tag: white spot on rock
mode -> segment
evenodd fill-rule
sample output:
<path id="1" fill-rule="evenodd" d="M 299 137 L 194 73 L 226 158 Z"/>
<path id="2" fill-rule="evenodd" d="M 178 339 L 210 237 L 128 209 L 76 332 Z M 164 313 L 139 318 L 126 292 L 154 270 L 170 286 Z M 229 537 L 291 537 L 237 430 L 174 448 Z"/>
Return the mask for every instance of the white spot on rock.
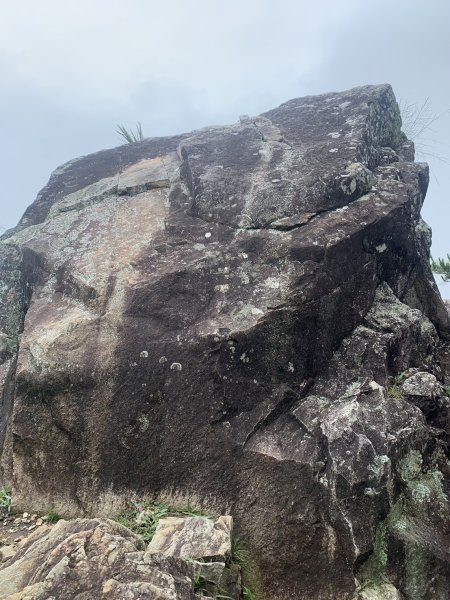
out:
<path id="1" fill-rule="evenodd" d="M 176 371 L 181 371 L 182 369 L 182 365 L 180 363 L 176 362 L 175 362 L 171 364 L 170 369 Z"/>
<path id="2" fill-rule="evenodd" d="M 160 357 L 159 362 L 158 360 L 159 364 L 163 364 L 167 362 L 167 358 L 165 356 L 161 356 L 163 357 Z"/>
<path id="3" fill-rule="evenodd" d="M 333 138 L 334 139 L 338 138 L 342 135 L 338 132 L 331 132 L 327 135 Z"/>
<path id="4" fill-rule="evenodd" d="M 255 316 L 259 315 L 263 315 L 265 313 L 262 310 L 255 307 L 252 307 L 251 312 L 251 314 Z"/>
<path id="5" fill-rule="evenodd" d="M 332 148 L 328 151 L 331 153 L 336 153 L 338 152 L 338 148 Z"/>
<path id="6" fill-rule="evenodd" d="M 265 281 L 265 285 L 270 288 L 273 289 L 279 289 L 280 287 L 280 282 L 275 278 L 270 277 Z"/>
<path id="7" fill-rule="evenodd" d="M 217 285 L 214 287 L 215 291 L 217 291 L 221 293 L 226 293 L 229 289 L 229 284 L 219 284 L 221 285 Z"/>
<path id="8" fill-rule="evenodd" d="M 205 238 L 210 238 L 212 234 L 210 233 L 212 232 L 206 232 L 204 235 Z"/>
<path id="9" fill-rule="evenodd" d="M 273 183 L 277 183 L 281 182 L 281 179 L 280 179 L 274 178 L 276 179 L 272 179 L 271 182 Z"/>
<path id="10" fill-rule="evenodd" d="M 387 246 L 384 242 L 383 244 L 376 246 L 376 248 L 377 252 L 382 253 L 386 251 L 387 250 Z"/>
<path id="11" fill-rule="evenodd" d="M 295 369 L 292 362 L 289 362 L 288 365 L 288 371 L 290 372 L 294 372 L 295 370 Z"/>
<path id="12" fill-rule="evenodd" d="M 148 351 L 144 350 L 140 352 L 140 357 L 143 358 L 148 358 Z"/>

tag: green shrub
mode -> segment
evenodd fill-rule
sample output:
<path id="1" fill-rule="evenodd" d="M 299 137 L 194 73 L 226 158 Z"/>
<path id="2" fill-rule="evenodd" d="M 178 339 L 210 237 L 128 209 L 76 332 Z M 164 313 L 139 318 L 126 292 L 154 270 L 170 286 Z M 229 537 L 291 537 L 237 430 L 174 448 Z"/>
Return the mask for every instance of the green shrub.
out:
<path id="1" fill-rule="evenodd" d="M 5 488 L 1 488 L 0 491 L 0 511 L 6 513 L 4 512 L 9 513 L 11 510 L 12 496 L 10 491 Z"/>

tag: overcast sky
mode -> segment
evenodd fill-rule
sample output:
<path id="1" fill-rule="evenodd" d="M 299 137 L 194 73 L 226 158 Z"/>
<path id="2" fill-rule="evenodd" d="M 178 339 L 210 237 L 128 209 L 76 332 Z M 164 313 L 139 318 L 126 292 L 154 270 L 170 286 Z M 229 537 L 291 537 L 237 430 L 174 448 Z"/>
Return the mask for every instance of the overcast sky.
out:
<path id="1" fill-rule="evenodd" d="M 131 126 L 141 120 L 145 136 L 174 134 L 208 125 L 234 123 L 241 114 L 255 115 L 294 97 L 340 90 L 366 84 L 391 83 L 398 98 L 419 104 L 429 97 L 434 113 L 441 116 L 426 137 L 430 151 L 450 161 L 450 0 L 216 0 L 0 0 L 0 111 L 1 159 L 0 228 L 13 227 L 56 166 L 74 157 L 117 145 L 116 122 Z M 423 213 L 434 232 L 433 255 L 450 253 L 449 165 L 431 157 L 431 183 Z"/>

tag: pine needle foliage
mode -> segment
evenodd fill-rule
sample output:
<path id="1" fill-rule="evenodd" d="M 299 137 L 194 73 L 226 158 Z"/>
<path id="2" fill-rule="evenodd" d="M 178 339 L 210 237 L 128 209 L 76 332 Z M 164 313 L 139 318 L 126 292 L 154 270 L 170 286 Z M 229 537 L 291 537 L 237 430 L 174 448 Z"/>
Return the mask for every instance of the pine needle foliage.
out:
<path id="1" fill-rule="evenodd" d="M 431 268 L 434 273 L 441 275 L 442 279 L 446 282 L 450 281 L 450 254 L 447 254 L 447 259 L 441 258 L 436 259 L 431 258 Z"/>
<path id="2" fill-rule="evenodd" d="M 129 144 L 139 142 L 144 140 L 144 136 L 143 134 L 141 122 L 137 122 L 135 132 L 131 129 L 128 130 L 124 125 L 117 124 L 117 128 L 116 132 L 122 140 Z"/>

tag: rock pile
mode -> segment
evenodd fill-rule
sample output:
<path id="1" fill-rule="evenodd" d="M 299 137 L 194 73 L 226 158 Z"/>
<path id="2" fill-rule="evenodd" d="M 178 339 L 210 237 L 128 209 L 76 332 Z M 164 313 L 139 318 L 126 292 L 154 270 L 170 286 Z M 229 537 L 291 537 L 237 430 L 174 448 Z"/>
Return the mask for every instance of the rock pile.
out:
<path id="1" fill-rule="evenodd" d="M 11 554 L 0 571 L 0 598 L 6 600 L 71 600 L 75 598 L 115 600 L 179 600 L 214 599 L 219 594 L 232 600 L 239 600 L 241 592 L 239 567 L 230 566 L 232 521 L 230 517 L 220 517 L 216 522 L 203 517 L 164 518 L 157 529 L 154 540 L 147 548 L 141 538 L 126 528 L 111 520 L 89 519 L 61 520 L 53 527 L 42 525 L 20 544 L 16 552 Z"/>

